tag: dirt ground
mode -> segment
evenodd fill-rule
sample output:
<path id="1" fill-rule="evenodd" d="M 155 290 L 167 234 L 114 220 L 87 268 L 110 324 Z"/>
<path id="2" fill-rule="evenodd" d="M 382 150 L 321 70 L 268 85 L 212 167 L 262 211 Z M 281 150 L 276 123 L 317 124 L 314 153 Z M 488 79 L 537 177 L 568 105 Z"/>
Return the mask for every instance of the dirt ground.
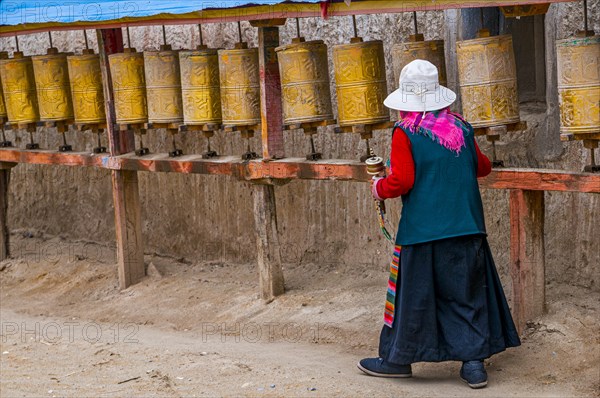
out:
<path id="1" fill-rule="evenodd" d="M 523 346 L 500 354 L 486 361 L 490 382 L 487 389 L 472 391 L 457 378 L 460 363 L 418 364 L 413 367 L 415 378 L 404 380 L 379 379 L 363 375 L 355 366 L 360 358 L 376 355 L 385 289 L 387 258 L 371 268 L 328 263 L 290 264 L 284 269 L 287 293 L 267 304 L 257 298 L 257 278 L 255 265 L 195 262 L 156 255 L 146 256 L 149 274 L 142 283 L 119 292 L 113 248 L 83 241 L 75 242 L 24 231 L 12 235 L 12 259 L 0 263 L 0 397 L 100 397 L 134 396 L 173 397 L 204 396 L 313 396 L 495 397 L 600 397 L 600 294 L 578 286 L 548 285 L 548 315 L 531 322 L 523 337 Z"/>

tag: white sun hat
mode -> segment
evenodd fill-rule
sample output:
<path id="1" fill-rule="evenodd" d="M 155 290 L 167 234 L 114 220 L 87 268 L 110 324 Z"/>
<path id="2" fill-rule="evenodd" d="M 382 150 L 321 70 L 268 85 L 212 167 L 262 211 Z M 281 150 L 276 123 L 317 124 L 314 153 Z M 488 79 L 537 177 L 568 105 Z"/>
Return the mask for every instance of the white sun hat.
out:
<path id="1" fill-rule="evenodd" d="M 384 101 L 384 105 L 389 108 L 402 111 L 420 112 L 433 111 L 445 108 L 452 104 L 456 99 L 456 94 L 451 90 L 439 84 L 438 70 L 435 65 L 428 61 L 419 59 L 411 62 L 402 69 L 399 80 L 399 88 L 391 93 Z"/>

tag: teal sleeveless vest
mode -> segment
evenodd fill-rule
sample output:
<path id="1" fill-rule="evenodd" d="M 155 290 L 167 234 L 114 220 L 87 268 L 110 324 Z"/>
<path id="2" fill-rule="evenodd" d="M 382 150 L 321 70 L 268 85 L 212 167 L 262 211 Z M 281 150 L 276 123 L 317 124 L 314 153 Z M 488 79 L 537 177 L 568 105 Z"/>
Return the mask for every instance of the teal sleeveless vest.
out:
<path id="1" fill-rule="evenodd" d="M 423 134 L 413 133 L 400 127 L 405 132 L 411 143 L 415 169 L 415 180 L 413 188 L 407 194 L 402 196 L 403 206 L 396 241 L 396 245 L 410 245 L 459 236 L 474 234 L 486 234 L 482 202 L 476 175 L 477 169 L 477 157 L 472 126 L 466 124 L 463 129 L 466 147 L 462 148 L 459 155 L 444 147 Z"/>

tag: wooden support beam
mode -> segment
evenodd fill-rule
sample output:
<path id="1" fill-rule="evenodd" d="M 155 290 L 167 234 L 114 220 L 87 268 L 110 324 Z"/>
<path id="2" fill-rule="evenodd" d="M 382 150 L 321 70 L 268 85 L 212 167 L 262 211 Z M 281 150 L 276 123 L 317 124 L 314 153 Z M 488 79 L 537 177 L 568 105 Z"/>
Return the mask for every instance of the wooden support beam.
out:
<path id="1" fill-rule="evenodd" d="M 262 161 L 256 163 L 263 166 L 266 161 L 284 158 L 283 122 L 280 77 L 278 64 L 275 49 L 279 44 L 279 26 L 285 23 L 284 19 L 253 22 L 253 26 L 258 27 L 260 85 L 261 105 Z M 269 300 L 284 292 L 284 282 L 277 226 L 275 191 L 274 185 L 270 183 L 268 179 L 258 179 L 265 183 L 256 183 L 253 188 L 255 225 L 257 244 L 257 259 L 259 275 L 260 295 L 263 299 Z"/>
<path id="2" fill-rule="evenodd" d="M 275 48 L 279 46 L 279 28 L 276 26 L 259 26 L 258 31 L 261 105 L 262 140 L 263 160 L 280 159 L 285 156 L 284 147 L 282 106 L 281 97 L 281 86 L 279 68 Z"/>
<path id="3" fill-rule="evenodd" d="M 8 218 L 8 195 L 10 176 L 11 168 L 15 166 L 15 163 L 0 163 L 0 261 L 7 259 L 10 255 L 10 245 L 8 223 L 7 216 Z"/>
<path id="4" fill-rule="evenodd" d="M 281 258 L 277 227 L 277 221 L 274 185 L 256 184 L 253 187 L 253 197 L 255 224 L 255 230 L 257 238 L 258 269 L 259 275 L 260 295 L 262 299 L 269 300 L 276 296 L 284 293 L 284 282 L 283 273 L 281 265 Z"/>
<path id="5" fill-rule="evenodd" d="M 315 161 L 309 161 L 304 158 L 287 158 L 265 162 L 261 160 L 242 161 L 238 156 L 222 156 L 205 160 L 201 155 L 186 155 L 176 158 L 169 157 L 168 153 L 155 153 L 140 157 L 132 153 L 115 156 L 85 152 L 71 152 L 67 153 L 50 150 L 26 150 L 11 148 L 0 148 L 0 162 L 72 166 L 88 166 L 116 170 L 121 170 L 233 176 L 240 179 L 252 181 L 269 179 L 274 180 L 306 179 L 369 182 L 370 178 L 363 163 L 357 160 L 341 159 L 326 159 Z M 569 192 L 600 193 L 600 174 L 559 170 L 541 169 L 496 168 L 487 177 L 479 179 L 479 187 L 487 189 L 514 189 Z"/>
<path id="6" fill-rule="evenodd" d="M 141 221 L 141 209 L 139 197 L 138 178 L 136 171 L 112 170 L 112 180 L 118 264 L 119 283 L 121 289 L 125 289 L 141 280 L 145 275 L 145 271 Z M 108 59 L 108 55 L 123 51 L 123 45 L 122 30 L 118 29 L 97 30 L 102 74 L 107 122 L 107 128 L 110 156 L 117 156 L 134 150 L 134 135 L 132 131 L 121 131 L 116 128 L 116 121 L 112 83 Z"/>
<path id="7" fill-rule="evenodd" d="M 117 243 L 117 249 L 119 284 L 121 289 L 125 289 L 134 284 L 138 283 L 145 275 L 144 255 L 142 238 L 141 217 L 141 209 L 140 205 L 137 172 L 131 171 L 112 171 L 113 198 L 115 209 L 115 227 Z"/>
<path id="8" fill-rule="evenodd" d="M 394 1 L 367 0 L 349 2 L 350 6 L 343 2 L 318 2 L 308 3 L 283 1 L 278 4 L 250 4 L 246 6 L 240 6 L 243 2 L 207 2 L 206 7 L 202 7 L 200 1 L 195 12 L 187 12 L 179 14 L 169 14 L 161 11 L 148 16 L 142 13 L 138 16 L 136 11 L 124 8 L 119 11 L 121 18 L 109 20 L 97 20 L 95 17 L 68 23 L 41 21 L 37 23 L 22 23 L 18 25 L 6 25 L 0 26 L 0 37 L 8 37 L 17 34 L 28 34 L 52 31 L 119 28 L 124 25 L 136 26 L 184 25 L 193 24 L 222 23 L 240 21 L 272 20 L 282 18 L 291 18 L 322 17 L 325 13 L 330 17 L 353 15 L 362 15 L 392 13 L 402 13 L 414 11 L 439 11 L 447 9 L 478 7 L 492 7 L 523 4 L 532 4 L 570 2 L 575 0 L 478 0 Z M 146 10 L 152 10 L 151 6 L 152 2 L 147 2 Z M 82 1 L 80 6 L 86 7 L 87 3 Z M 163 3 L 157 2 L 157 7 L 161 7 Z M 12 12 L 8 11 L 7 16 Z M 78 3 L 74 3 L 76 8 Z"/>
<path id="9" fill-rule="evenodd" d="M 542 315 L 545 309 L 545 259 L 544 236 L 544 191 L 510 190 L 510 228 L 511 234 L 510 257 L 510 273 L 512 280 L 512 311 L 514 320 L 519 332 L 523 331 L 526 326 L 526 322 Z"/>

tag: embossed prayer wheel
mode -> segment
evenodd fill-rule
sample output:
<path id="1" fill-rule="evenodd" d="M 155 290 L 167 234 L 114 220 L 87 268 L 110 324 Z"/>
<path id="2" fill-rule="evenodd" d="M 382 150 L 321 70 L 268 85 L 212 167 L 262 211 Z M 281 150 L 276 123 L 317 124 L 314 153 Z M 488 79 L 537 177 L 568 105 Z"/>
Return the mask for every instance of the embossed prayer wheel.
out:
<path id="1" fill-rule="evenodd" d="M 486 127 L 510 124 L 520 122 L 516 68 L 511 35 L 503 35 L 499 36 L 483 37 L 470 40 L 456 42 L 459 79 L 461 89 L 463 112 L 464 117 L 475 127 Z"/>
<path id="2" fill-rule="evenodd" d="M 113 86 L 117 124 L 131 124 L 146 123 L 148 120 L 148 113 L 146 95 L 146 90 L 144 68 L 144 57 L 142 53 L 138 53 L 132 48 L 126 48 L 124 53 L 113 54 L 109 55 L 109 61 Z"/>
<path id="3" fill-rule="evenodd" d="M 574 133 L 578 134 L 595 133 L 600 133 L 600 36 L 570 38 L 557 41 L 557 60 L 559 101 L 560 107 L 561 133 Z"/>
<path id="4" fill-rule="evenodd" d="M 327 46 L 320 40 L 306 42 L 301 39 L 295 39 L 291 44 L 276 48 L 278 58 L 282 90 L 282 100 L 284 124 L 288 125 L 293 124 L 324 121 L 333 119 L 328 67 Z"/>
<path id="5" fill-rule="evenodd" d="M 169 45 L 163 45 L 160 51 L 148 51 L 144 52 L 144 65 L 146 84 L 148 111 L 148 121 L 152 123 L 178 123 L 183 121 L 183 110 L 181 88 L 180 68 L 178 51 L 173 51 Z"/>
<path id="6" fill-rule="evenodd" d="M 73 119 L 73 108 L 70 89 L 69 77 L 67 59 L 67 55 L 63 53 L 58 53 L 57 48 L 49 48 L 47 54 L 32 57 L 39 108 L 40 121 L 67 121 Z"/>
<path id="7" fill-rule="evenodd" d="M 236 48 L 235 49 L 218 51 L 219 62 L 222 121 L 225 126 L 245 126 L 261 123 L 258 48 Z"/>
<path id="8" fill-rule="evenodd" d="M 81 124 L 100 124 L 106 121 L 104 97 L 100 64 L 99 55 L 94 54 L 93 50 L 84 50 L 82 55 L 71 56 L 67 57 L 75 122 Z"/>
<path id="9" fill-rule="evenodd" d="M 4 122 L 7 118 L 6 106 L 5 105 L 1 81 L 1 78 L 0 80 L 0 122 Z M 0 60 L 3 59 L 8 59 L 8 53 L 4 51 L 0 51 Z"/>
<path id="10" fill-rule="evenodd" d="M 382 104 L 387 95 L 387 87 L 383 44 L 380 40 L 364 42 L 359 38 L 353 38 L 353 43 L 337 45 L 333 48 L 334 66 L 338 107 L 338 121 L 341 126 L 372 124 L 389 121 L 389 112 Z"/>
<path id="11" fill-rule="evenodd" d="M 39 122 L 39 116 L 38 103 L 35 85 L 35 81 L 31 57 L 25 57 L 22 52 L 15 52 L 13 59 L 8 59 L 0 60 L 0 75 L 4 95 L 7 114 L 9 122 L 13 124 L 24 124 Z"/>
<path id="12" fill-rule="evenodd" d="M 433 40 L 425 41 L 422 35 L 415 35 L 410 37 L 415 39 L 408 42 L 393 45 L 391 51 L 394 76 L 394 87 L 398 89 L 398 84 L 401 71 L 407 64 L 417 59 L 427 60 L 438 68 L 439 80 L 440 85 L 447 86 L 446 68 L 444 48 L 444 40 Z"/>
<path id="13" fill-rule="evenodd" d="M 501 6 L 500 9 L 505 17 L 511 18 L 522 17 L 545 14 L 547 13 L 549 9 L 550 3 L 543 3 L 539 4 L 529 4 L 510 6 Z"/>
<path id="14" fill-rule="evenodd" d="M 219 64 L 217 50 L 205 48 L 201 47 L 193 51 L 181 51 L 179 57 L 181 76 L 181 82 L 183 102 L 183 111 L 184 123 L 188 125 L 199 125 L 216 123 L 220 124 L 222 120 L 220 87 L 219 68 Z"/>

